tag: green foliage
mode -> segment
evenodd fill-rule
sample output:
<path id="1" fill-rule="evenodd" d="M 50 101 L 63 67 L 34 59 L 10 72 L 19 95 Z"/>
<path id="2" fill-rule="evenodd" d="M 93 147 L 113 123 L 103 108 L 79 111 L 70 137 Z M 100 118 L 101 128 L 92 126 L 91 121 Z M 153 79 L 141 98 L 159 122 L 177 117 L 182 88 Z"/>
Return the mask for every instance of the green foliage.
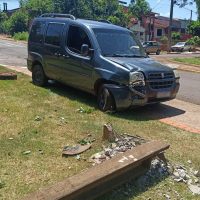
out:
<path id="1" fill-rule="evenodd" d="M 194 36 L 200 36 L 200 20 L 198 21 L 194 21 L 189 24 L 188 28 L 188 32 Z"/>
<path id="2" fill-rule="evenodd" d="M 29 36 L 28 32 L 17 32 L 19 33 L 15 33 L 13 37 L 15 40 L 20 40 L 27 41 Z"/>
<path id="3" fill-rule="evenodd" d="M 44 13 L 48 13 L 53 11 L 53 0 L 20 0 L 20 4 L 21 8 L 24 8 L 30 12 L 28 12 L 29 14 L 29 19 L 31 19 L 40 15 Z"/>
<path id="4" fill-rule="evenodd" d="M 11 33 L 9 34 L 14 35 L 14 33 L 16 33 L 26 31 L 28 30 L 28 14 L 22 10 L 19 11 L 15 13 L 5 22 L 6 32 Z"/>
<path id="5" fill-rule="evenodd" d="M 9 17 L 5 14 L 7 13 L 1 12 L 0 13 L 0 33 L 5 33 L 6 32 L 5 29 L 5 22 L 8 18 Z"/>
<path id="6" fill-rule="evenodd" d="M 130 5 L 129 7 L 132 14 L 136 17 L 141 20 L 143 15 L 149 13 L 151 10 L 149 3 L 145 0 L 132 0 Z"/>
<path id="7" fill-rule="evenodd" d="M 29 19 L 31 19 L 35 17 L 44 13 L 54 12 L 59 13 L 69 13 L 73 15 L 78 18 L 95 19 L 99 20 L 100 19 L 107 19 L 116 24 L 124 26 L 127 26 L 129 18 L 128 19 L 128 14 L 124 12 L 123 8 L 119 4 L 118 0 L 90 0 L 92 1 L 84 0 L 42 0 L 44 1 L 36 0 L 20 0 L 20 3 L 21 7 L 29 11 Z"/>
<path id="8" fill-rule="evenodd" d="M 182 35 L 178 32 L 172 32 L 172 39 L 175 40 L 180 40 L 181 36 Z"/>
<path id="9" fill-rule="evenodd" d="M 188 43 L 195 46 L 200 46 L 200 37 L 199 36 L 195 36 L 190 39 L 186 41 L 188 42 Z"/>
<path id="10" fill-rule="evenodd" d="M 168 37 L 164 36 L 163 35 L 160 39 L 160 42 L 163 44 L 167 44 L 168 42 Z"/>

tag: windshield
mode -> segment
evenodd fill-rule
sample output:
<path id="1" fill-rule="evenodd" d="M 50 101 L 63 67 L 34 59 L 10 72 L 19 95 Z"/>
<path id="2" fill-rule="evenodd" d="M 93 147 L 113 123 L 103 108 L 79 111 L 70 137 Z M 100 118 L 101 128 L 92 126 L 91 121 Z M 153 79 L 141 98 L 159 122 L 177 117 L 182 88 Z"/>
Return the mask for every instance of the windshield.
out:
<path id="1" fill-rule="evenodd" d="M 175 45 L 185 45 L 185 42 L 180 42 Z"/>
<path id="2" fill-rule="evenodd" d="M 103 56 L 124 57 L 146 57 L 145 53 L 139 41 L 137 41 L 131 33 L 132 32 L 116 30 L 108 29 L 93 29 L 94 32 L 102 52 Z"/>

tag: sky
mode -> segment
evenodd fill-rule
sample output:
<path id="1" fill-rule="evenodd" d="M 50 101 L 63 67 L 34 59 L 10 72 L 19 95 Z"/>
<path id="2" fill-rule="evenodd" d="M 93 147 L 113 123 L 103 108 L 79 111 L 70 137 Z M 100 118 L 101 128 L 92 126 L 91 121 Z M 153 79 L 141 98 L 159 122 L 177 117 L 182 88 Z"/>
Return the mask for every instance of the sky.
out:
<path id="1" fill-rule="evenodd" d="M 164 16 L 169 17 L 170 13 L 170 0 L 147 0 L 149 3 L 154 12 L 158 13 L 162 16 Z M 197 13 L 196 15 L 197 8 L 196 10 L 196 5 L 188 5 L 184 8 L 180 8 L 177 6 L 174 7 L 174 18 L 186 19 L 190 19 L 190 10 L 193 10 L 193 20 L 196 20 L 197 18 Z M 19 5 L 18 0 L 0 0 L 0 5 L 2 10 L 3 8 L 3 2 L 7 2 L 8 4 L 8 8 L 9 10 L 12 9 L 19 7 Z M 122 0 L 125 1 L 128 3 L 130 3 L 130 0 Z"/>

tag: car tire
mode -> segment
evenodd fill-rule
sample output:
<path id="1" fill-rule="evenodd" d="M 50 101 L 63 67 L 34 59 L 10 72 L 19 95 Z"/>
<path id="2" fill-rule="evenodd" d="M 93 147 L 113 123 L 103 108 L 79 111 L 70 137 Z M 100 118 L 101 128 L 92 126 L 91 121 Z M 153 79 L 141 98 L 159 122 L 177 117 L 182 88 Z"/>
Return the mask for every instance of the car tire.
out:
<path id="1" fill-rule="evenodd" d="M 160 50 L 157 50 L 156 53 L 156 55 L 160 55 Z"/>
<path id="2" fill-rule="evenodd" d="M 36 65 L 33 67 L 32 74 L 32 81 L 34 85 L 41 86 L 45 86 L 47 84 L 48 80 L 47 76 L 45 74 L 42 66 L 40 65 Z"/>
<path id="3" fill-rule="evenodd" d="M 100 110 L 104 112 L 109 111 L 115 111 L 116 108 L 114 99 L 111 93 L 108 88 L 105 87 L 105 85 L 103 85 L 99 88 L 98 92 L 97 99 L 98 106 Z"/>

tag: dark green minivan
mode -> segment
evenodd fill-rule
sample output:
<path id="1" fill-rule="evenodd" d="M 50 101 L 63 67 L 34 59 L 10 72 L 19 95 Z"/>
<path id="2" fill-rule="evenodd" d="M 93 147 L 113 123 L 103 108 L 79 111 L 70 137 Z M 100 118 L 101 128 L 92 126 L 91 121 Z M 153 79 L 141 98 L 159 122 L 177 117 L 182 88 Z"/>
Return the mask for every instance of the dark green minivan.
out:
<path id="1" fill-rule="evenodd" d="M 93 94 L 97 96 L 98 107 L 103 111 L 112 110 L 122 110 L 133 106 L 137 106 L 170 100 L 175 98 L 179 88 L 179 78 L 174 70 L 151 59 L 147 56 L 141 44 L 128 29 L 117 26 L 105 21 L 97 21 L 78 19 L 71 15 L 57 14 L 45 14 L 35 19 L 32 24 L 28 44 L 28 58 L 27 60 L 28 68 L 32 73 L 32 80 L 35 85 L 42 86 L 46 84 L 50 78 L 52 79 Z"/>

